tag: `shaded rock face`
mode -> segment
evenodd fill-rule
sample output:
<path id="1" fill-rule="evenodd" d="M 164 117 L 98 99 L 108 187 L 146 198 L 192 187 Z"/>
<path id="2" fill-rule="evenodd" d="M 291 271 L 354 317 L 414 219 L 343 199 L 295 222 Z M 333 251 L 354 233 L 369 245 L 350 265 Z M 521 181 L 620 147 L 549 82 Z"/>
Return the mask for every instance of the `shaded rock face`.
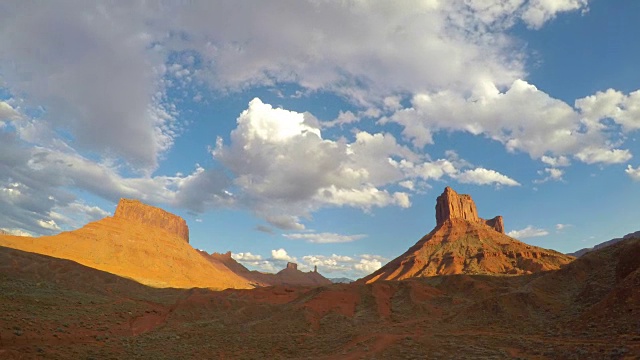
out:
<path id="1" fill-rule="evenodd" d="M 331 281 L 318 273 L 316 265 L 313 271 L 305 272 L 298 270 L 296 263 L 288 262 L 286 268 L 275 274 L 269 273 L 265 273 L 254 270 L 251 271 L 235 260 L 230 252 L 223 254 L 214 253 L 210 254 L 199 249 L 199 253 L 210 262 L 214 264 L 221 264 L 236 274 L 250 281 L 253 286 L 257 287 L 286 285 L 287 286 L 319 286 L 331 284 Z"/>
<path id="2" fill-rule="evenodd" d="M 436 222 L 437 226 L 441 226 L 446 221 L 452 219 L 462 219 L 470 222 L 484 224 L 503 234 L 504 228 L 503 218 L 499 216 L 489 220 L 482 219 L 478 215 L 476 206 L 470 195 L 464 194 L 459 194 L 450 187 L 446 187 L 444 191 L 436 200 Z"/>
<path id="3" fill-rule="evenodd" d="M 493 228 L 497 231 L 501 233 L 505 233 L 504 226 L 503 217 L 501 216 L 497 216 L 492 219 L 486 220 L 485 219 L 485 224 Z"/>
<path id="4" fill-rule="evenodd" d="M 162 209 L 145 204 L 137 200 L 126 199 L 122 198 L 119 202 L 113 218 L 121 218 L 136 222 L 153 227 L 162 229 L 170 233 L 178 236 L 189 243 L 189 230 L 185 220 L 178 216 L 170 213 Z"/>

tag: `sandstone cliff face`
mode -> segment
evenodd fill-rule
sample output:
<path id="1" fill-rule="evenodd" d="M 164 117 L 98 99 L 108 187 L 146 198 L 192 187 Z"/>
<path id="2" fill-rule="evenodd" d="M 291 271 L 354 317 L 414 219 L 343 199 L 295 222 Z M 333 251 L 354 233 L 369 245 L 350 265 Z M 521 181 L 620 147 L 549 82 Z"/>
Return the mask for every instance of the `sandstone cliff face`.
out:
<path id="1" fill-rule="evenodd" d="M 479 222 L 479 218 L 477 214 L 477 210 L 475 204 L 469 195 L 463 194 L 459 194 L 449 187 L 446 187 L 444 191 L 436 200 L 436 220 L 437 226 L 442 225 L 447 219 L 458 218 L 473 222 Z"/>
<path id="2" fill-rule="evenodd" d="M 155 208 L 125 201 L 125 206 L 118 206 L 117 216 L 109 217 L 88 224 L 80 229 L 61 233 L 57 235 L 37 238 L 9 236 L 0 236 L 0 246 L 71 260 L 86 266 L 131 279 L 143 284 L 155 287 L 191 288 L 197 287 L 220 290 L 230 288 L 254 288 L 249 280 L 235 273 L 222 264 L 207 261 L 186 240 L 186 233 L 182 232 L 184 238 L 175 233 L 180 233 L 182 219 Z M 151 214 L 155 214 L 166 220 L 172 221 L 172 227 L 167 228 L 161 221 L 150 218 Z"/>
<path id="3" fill-rule="evenodd" d="M 189 241 L 189 230 L 185 220 L 178 216 L 170 213 L 162 209 L 145 204 L 137 200 L 132 200 L 122 198 L 119 202 L 114 215 L 115 218 L 121 218 L 157 228 L 159 228 L 176 235 L 188 243 Z"/>
<path id="4" fill-rule="evenodd" d="M 449 187 L 446 187 L 444 191 L 436 200 L 436 222 L 437 226 L 441 226 L 446 221 L 450 219 L 462 219 L 470 222 L 484 224 L 503 234 L 504 232 L 504 224 L 501 216 L 496 216 L 495 218 L 488 220 L 483 219 L 478 216 L 476 205 L 470 195 L 464 194 L 459 194 Z"/>
<path id="5" fill-rule="evenodd" d="M 492 219 L 486 220 L 484 220 L 485 224 L 492 228 L 501 233 L 505 233 L 504 226 L 503 217 L 501 216 L 497 216 Z"/>

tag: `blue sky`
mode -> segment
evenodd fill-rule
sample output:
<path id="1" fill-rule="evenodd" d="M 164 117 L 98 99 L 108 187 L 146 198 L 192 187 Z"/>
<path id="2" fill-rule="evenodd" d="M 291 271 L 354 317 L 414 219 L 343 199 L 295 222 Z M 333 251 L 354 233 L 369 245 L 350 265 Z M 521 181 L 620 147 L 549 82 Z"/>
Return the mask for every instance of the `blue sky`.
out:
<path id="1" fill-rule="evenodd" d="M 272 1 L 268 2 L 230 1 L 175 3 L 131 2 L 119 4 L 66 1 L 49 4 L 9 1 L 0 5 L 0 228 L 11 233 L 36 236 L 74 229 L 113 213 L 119 197 L 136 198 L 184 216 L 190 226 L 192 246 L 211 252 L 233 251 L 234 257 L 252 269 L 275 271 L 294 260 L 306 271 L 315 265 L 328 277 L 366 275 L 406 250 L 435 226 L 434 201 L 446 185 L 473 196 L 482 217 L 504 216 L 507 232 L 528 243 L 568 253 L 637 230 L 640 177 L 640 147 L 637 140 L 640 123 L 640 48 L 634 45 L 640 32 L 640 3 L 620 0 L 396 1 Z"/>

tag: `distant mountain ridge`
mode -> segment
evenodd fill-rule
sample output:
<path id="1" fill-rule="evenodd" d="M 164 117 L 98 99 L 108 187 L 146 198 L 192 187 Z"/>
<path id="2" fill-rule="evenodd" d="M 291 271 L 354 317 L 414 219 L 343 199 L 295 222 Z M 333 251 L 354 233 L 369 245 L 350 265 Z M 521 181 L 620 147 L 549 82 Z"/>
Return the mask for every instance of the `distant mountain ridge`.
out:
<path id="1" fill-rule="evenodd" d="M 640 238 L 640 231 L 635 231 L 637 232 L 630 233 L 626 235 L 621 238 L 615 238 L 596 245 L 592 247 L 588 248 L 584 248 L 572 253 L 566 254 L 575 257 L 580 257 L 592 251 L 606 247 L 617 243 L 623 240 L 634 238 Z"/>
<path id="2" fill-rule="evenodd" d="M 504 234 L 504 224 L 501 215 L 487 221 L 478 217 L 475 204 L 469 195 L 458 194 L 448 186 L 436 201 L 436 227 L 407 251 L 372 274 L 358 281 L 369 283 L 381 280 L 400 280 L 415 277 L 423 277 L 452 274 L 525 274 L 558 269 L 572 261 L 574 257 L 523 243 Z"/>
<path id="3" fill-rule="evenodd" d="M 230 251 L 224 254 L 214 253 L 209 254 L 203 250 L 198 250 L 201 255 L 212 263 L 220 263 L 238 275 L 249 280 L 256 286 L 274 286 L 278 285 L 297 286 L 318 286 L 331 284 L 332 282 L 317 272 L 317 267 L 313 271 L 305 272 L 298 270 L 296 263 L 288 262 L 286 268 L 275 274 L 259 272 L 254 270 L 252 271 L 233 259 Z"/>

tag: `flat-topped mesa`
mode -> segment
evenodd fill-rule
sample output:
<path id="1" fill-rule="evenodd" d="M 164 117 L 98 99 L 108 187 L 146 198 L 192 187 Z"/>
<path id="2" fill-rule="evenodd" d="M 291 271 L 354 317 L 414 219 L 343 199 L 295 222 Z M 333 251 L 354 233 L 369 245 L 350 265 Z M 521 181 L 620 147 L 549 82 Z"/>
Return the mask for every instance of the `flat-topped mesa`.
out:
<path id="1" fill-rule="evenodd" d="M 121 218 L 141 223 L 150 226 L 162 229 L 170 233 L 177 235 L 188 243 L 189 241 L 189 230 L 185 220 L 178 216 L 170 213 L 162 209 L 145 204 L 137 200 L 126 199 L 122 198 L 119 202 L 113 218 Z"/>
<path id="2" fill-rule="evenodd" d="M 487 220 L 483 219 L 478 216 L 476 205 L 470 195 L 464 194 L 459 194 L 449 187 L 446 187 L 441 195 L 437 197 L 436 208 L 435 206 L 437 227 L 441 225 L 447 220 L 452 219 L 463 219 L 471 222 L 484 224 L 492 228 L 501 233 L 504 233 L 504 224 L 501 216 L 496 216 L 495 218 Z"/>
<path id="3" fill-rule="evenodd" d="M 297 270 L 297 265 L 296 263 L 288 262 L 287 265 L 286 269 Z"/>

